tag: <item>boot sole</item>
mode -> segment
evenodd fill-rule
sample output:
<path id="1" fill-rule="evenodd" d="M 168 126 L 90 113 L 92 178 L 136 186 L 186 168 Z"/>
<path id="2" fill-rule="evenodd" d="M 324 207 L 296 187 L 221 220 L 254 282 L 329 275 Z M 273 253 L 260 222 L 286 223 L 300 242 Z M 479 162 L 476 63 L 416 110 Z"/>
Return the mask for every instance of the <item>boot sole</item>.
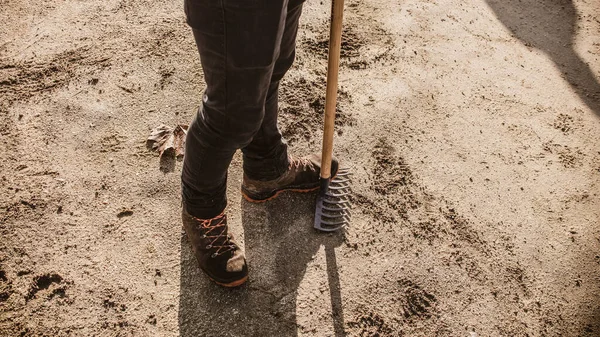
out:
<path id="1" fill-rule="evenodd" d="M 266 198 L 260 199 L 256 199 L 249 196 L 243 189 L 241 190 L 242 194 L 243 197 L 248 201 L 254 203 L 263 203 L 274 199 L 278 197 L 281 193 L 286 192 L 307 193 L 314 191 L 319 189 L 319 186 L 314 187 L 305 189 L 297 189 L 293 188 L 287 189 L 282 189 L 277 191 L 272 195 Z"/>

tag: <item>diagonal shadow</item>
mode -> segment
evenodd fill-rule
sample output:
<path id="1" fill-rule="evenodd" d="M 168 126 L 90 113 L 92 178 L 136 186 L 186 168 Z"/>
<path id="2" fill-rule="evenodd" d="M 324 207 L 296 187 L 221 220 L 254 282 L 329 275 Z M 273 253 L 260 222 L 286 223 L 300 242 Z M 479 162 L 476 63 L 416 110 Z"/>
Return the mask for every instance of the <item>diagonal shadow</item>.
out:
<path id="1" fill-rule="evenodd" d="M 250 278 L 247 284 L 237 289 L 224 289 L 210 282 L 199 270 L 186 238 L 181 239 L 181 285 L 179 307 L 179 321 L 180 335 L 185 337 L 198 336 L 297 336 L 296 303 L 298 288 L 304 276 L 308 262 L 312 260 L 322 244 L 325 248 L 333 314 L 333 328 L 336 336 L 345 336 L 338 272 L 335 260 L 335 248 L 343 242 L 343 234 L 325 235 L 316 232 L 312 227 L 315 201 L 315 194 L 301 195 L 289 193 L 263 204 L 252 204 L 242 199 L 242 217 L 245 252 L 249 266 Z"/>
<path id="2" fill-rule="evenodd" d="M 518 38 L 526 45 L 534 47 L 546 53 L 561 72 L 566 80 L 581 99 L 596 115 L 600 118 L 600 83 L 590 67 L 584 62 L 576 52 L 574 47 L 578 14 L 572 0 L 486 0 L 499 20 Z M 582 314 L 586 317 L 587 323 L 584 328 L 584 336 L 598 335 L 596 330 L 600 328 L 600 306 L 591 311 L 582 306 Z"/>
<path id="3" fill-rule="evenodd" d="M 569 84 L 587 106 L 600 117 L 600 84 L 592 70 L 580 57 L 574 49 L 574 42 L 576 31 L 576 23 L 578 16 L 573 2 L 568 0 L 487 0 L 488 5 L 492 8 L 498 18 L 510 31 L 526 45 L 534 47 L 546 53 L 555 64 Z"/>

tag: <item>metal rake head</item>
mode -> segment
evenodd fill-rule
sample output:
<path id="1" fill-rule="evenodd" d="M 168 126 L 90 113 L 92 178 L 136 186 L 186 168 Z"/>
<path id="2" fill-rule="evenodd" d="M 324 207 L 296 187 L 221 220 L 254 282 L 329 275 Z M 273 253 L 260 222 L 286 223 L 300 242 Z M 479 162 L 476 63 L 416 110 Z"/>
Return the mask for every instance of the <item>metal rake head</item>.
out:
<path id="1" fill-rule="evenodd" d="M 339 230 L 349 224 L 351 213 L 350 214 L 351 203 L 349 198 L 351 191 L 351 172 L 347 169 L 339 169 L 337 174 L 332 179 L 325 179 L 321 178 L 321 186 L 319 195 L 317 200 L 314 227 L 315 229 L 326 232 L 331 232 Z"/>

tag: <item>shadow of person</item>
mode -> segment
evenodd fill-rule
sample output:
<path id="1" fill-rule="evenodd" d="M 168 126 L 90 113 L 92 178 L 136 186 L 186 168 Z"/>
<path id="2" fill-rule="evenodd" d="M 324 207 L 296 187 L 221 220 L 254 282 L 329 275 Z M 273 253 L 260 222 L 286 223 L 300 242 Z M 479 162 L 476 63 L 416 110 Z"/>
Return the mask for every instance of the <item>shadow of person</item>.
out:
<path id="1" fill-rule="evenodd" d="M 487 0 L 488 4 L 492 9 L 499 20 L 518 38 L 526 45 L 534 47 L 546 53 L 555 64 L 569 84 L 587 106 L 600 117 L 600 85 L 592 70 L 580 57 L 576 52 L 574 48 L 577 14 L 573 1 L 563 0 Z"/>
<path id="2" fill-rule="evenodd" d="M 305 274 L 307 265 L 318 251 L 321 245 L 325 245 L 325 250 L 333 317 L 333 329 L 336 336 L 345 336 L 337 267 L 335 263 L 335 248 L 343 242 L 343 233 L 329 235 L 316 232 L 312 227 L 314 212 L 315 194 L 304 195 L 285 193 L 274 200 L 260 204 L 252 204 L 242 199 L 242 222 L 244 230 L 244 245 L 249 268 L 250 278 L 247 284 L 237 289 L 228 289 L 217 286 L 206 278 L 198 268 L 186 238 L 182 238 L 181 261 L 181 285 L 179 306 L 179 321 L 180 335 L 185 337 L 198 336 L 296 336 L 298 328 L 296 317 L 296 300 L 299 286 Z"/>

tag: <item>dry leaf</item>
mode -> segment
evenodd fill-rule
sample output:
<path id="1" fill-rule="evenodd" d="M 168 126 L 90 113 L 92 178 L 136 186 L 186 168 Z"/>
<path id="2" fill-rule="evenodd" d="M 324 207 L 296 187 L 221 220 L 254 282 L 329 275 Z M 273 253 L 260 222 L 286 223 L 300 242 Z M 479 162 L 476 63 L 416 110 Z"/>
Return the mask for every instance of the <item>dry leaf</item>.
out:
<path id="1" fill-rule="evenodd" d="M 172 128 L 162 125 L 153 130 L 146 143 L 147 147 L 151 150 L 159 152 L 160 162 L 160 170 L 164 172 L 173 172 L 175 167 L 175 160 L 182 160 L 185 153 L 185 142 L 188 125 L 178 125 Z"/>

